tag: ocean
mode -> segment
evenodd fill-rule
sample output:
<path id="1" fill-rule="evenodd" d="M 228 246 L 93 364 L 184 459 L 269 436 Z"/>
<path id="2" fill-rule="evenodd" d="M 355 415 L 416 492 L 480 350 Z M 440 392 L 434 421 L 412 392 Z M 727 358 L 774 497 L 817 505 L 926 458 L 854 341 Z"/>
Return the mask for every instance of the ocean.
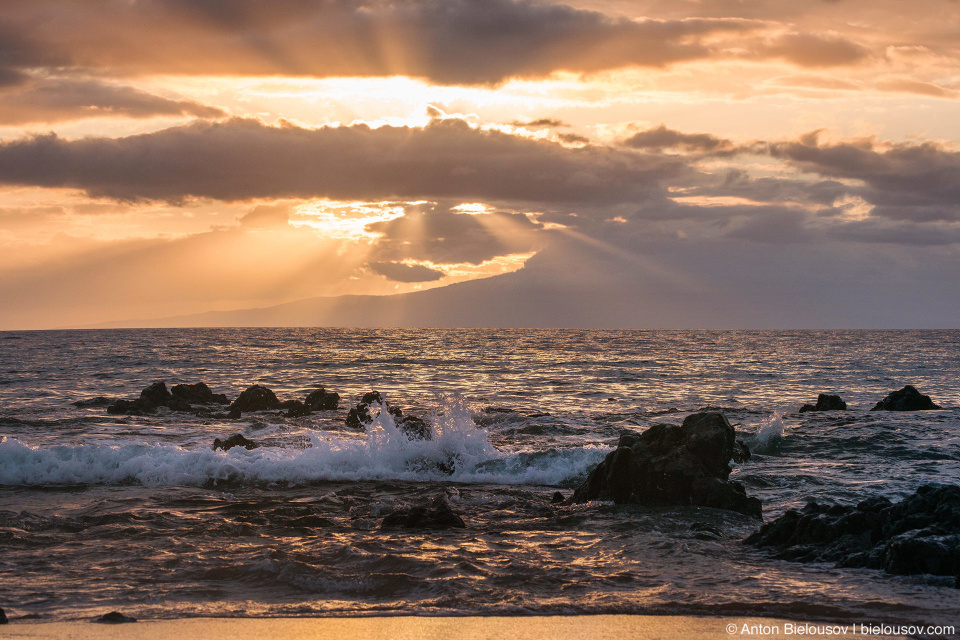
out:
<path id="1" fill-rule="evenodd" d="M 646 613 L 775 616 L 804 620 L 953 624 L 960 618 L 960 597 L 951 577 L 888 575 L 878 571 L 783 561 L 742 542 L 761 522 L 746 515 L 698 507 L 654 508 L 606 503 L 552 504 L 555 491 L 568 496 L 626 431 L 641 431 L 656 423 L 676 424 L 704 407 L 723 412 L 755 455 L 731 474 L 762 502 L 765 521 L 812 501 L 849 505 L 875 495 L 901 500 L 924 483 L 960 483 L 960 331 L 685 331 L 279 328 L 0 332 L 0 605 L 11 619 L 83 620 L 114 609 L 141 618 L 204 616 L 445 615 Z M 300 399 L 320 385 L 341 395 L 340 409 L 289 419 L 276 412 L 246 413 L 238 420 L 168 411 L 146 416 L 109 415 L 103 406 L 77 407 L 71 403 L 95 397 L 136 398 L 141 389 L 158 380 L 173 384 L 203 382 L 232 399 L 253 383 L 271 388 L 281 400 Z M 375 388 L 393 405 L 427 420 L 438 434 L 431 442 L 406 440 L 383 415 L 364 431 L 345 426 L 346 411 Z M 441 530 L 383 530 L 383 517 L 399 507 L 422 504 L 445 495 L 467 527 Z M 909 383 L 945 408 L 922 413 L 869 412 L 874 402 Z M 797 413 L 801 404 L 815 402 L 819 393 L 839 393 L 850 406 L 847 412 Z M 212 441 L 238 432 L 262 446 L 214 452 Z M 723 535 L 703 540 L 691 526 L 704 523 Z"/>

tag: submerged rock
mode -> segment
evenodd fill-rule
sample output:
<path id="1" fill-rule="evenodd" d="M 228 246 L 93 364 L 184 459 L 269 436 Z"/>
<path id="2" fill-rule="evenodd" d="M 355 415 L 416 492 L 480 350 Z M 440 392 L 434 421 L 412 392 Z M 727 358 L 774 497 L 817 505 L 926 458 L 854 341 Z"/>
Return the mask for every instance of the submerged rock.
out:
<path id="1" fill-rule="evenodd" d="M 280 407 L 286 409 L 285 417 L 289 418 L 293 418 L 306 416 L 312 413 L 311 408 L 307 405 L 297 400 L 283 402 Z"/>
<path id="2" fill-rule="evenodd" d="M 246 438 L 241 434 L 238 433 L 224 440 L 217 438 L 214 441 L 213 446 L 213 450 L 221 449 L 225 451 L 237 446 L 242 446 L 248 450 L 251 450 L 259 447 L 260 445 Z"/>
<path id="3" fill-rule="evenodd" d="M 838 410 L 847 410 L 847 405 L 839 395 L 819 394 L 815 405 L 805 404 L 799 409 L 799 412 L 823 411 Z"/>
<path id="4" fill-rule="evenodd" d="M 314 411 L 319 411 L 334 410 L 338 409 L 340 396 L 334 392 L 327 392 L 322 386 L 306 396 L 304 404 Z"/>
<path id="5" fill-rule="evenodd" d="M 956 586 L 960 587 L 960 487 L 953 485 L 922 485 L 911 495 L 896 504 L 883 497 L 873 497 L 853 506 L 809 504 L 801 511 L 790 510 L 775 520 L 766 524 L 746 539 L 746 543 L 762 547 L 772 547 L 777 558 L 801 562 L 833 562 L 842 567 L 880 569 L 892 574 L 930 574 L 944 576 L 958 576 Z"/>
<path id="6" fill-rule="evenodd" d="M 181 399 L 190 404 L 230 404 L 225 394 L 214 394 L 208 386 L 202 382 L 194 384 L 179 384 L 172 387 L 171 391 L 171 395 Z"/>
<path id="7" fill-rule="evenodd" d="M 462 518 L 453 511 L 445 495 L 436 498 L 430 507 L 418 506 L 396 511 L 386 516 L 381 525 L 382 529 L 403 528 L 462 528 L 466 526 Z"/>
<path id="8" fill-rule="evenodd" d="M 96 396 L 98 397 L 75 401 L 71 405 L 81 408 L 108 406 L 114 402 L 114 400 L 103 396 Z"/>
<path id="9" fill-rule="evenodd" d="M 96 619 L 95 622 L 100 623 L 116 624 L 123 623 L 132 623 L 138 621 L 134 618 L 114 611 L 103 615 Z"/>
<path id="10" fill-rule="evenodd" d="M 583 502 L 596 499 L 613 501 L 618 504 L 631 503 L 652 506 L 672 506 L 693 505 L 725 509 L 761 518 L 761 502 L 756 498 L 748 497 L 742 484 L 728 480 L 731 469 L 729 463 L 738 448 L 734 430 L 723 414 L 714 412 L 689 415 L 681 426 L 655 425 L 641 434 L 628 433 L 621 436 L 617 449 L 609 454 L 574 492 L 573 502 Z"/>
<path id="11" fill-rule="evenodd" d="M 242 412 L 273 410 L 279 409 L 281 404 L 272 390 L 260 385 L 252 385 L 242 392 L 233 403 L 228 407 L 231 411 L 236 409 Z"/>
<path id="12" fill-rule="evenodd" d="M 890 411 L 908 411 L 931 410 L 941 409 L 941 407 L 932 402 L 931 397 L 921 394 L 914 386 L 908 385 L 900 390 L 891 393 L 873 407 L 871 411 L 883 410 Z"/>

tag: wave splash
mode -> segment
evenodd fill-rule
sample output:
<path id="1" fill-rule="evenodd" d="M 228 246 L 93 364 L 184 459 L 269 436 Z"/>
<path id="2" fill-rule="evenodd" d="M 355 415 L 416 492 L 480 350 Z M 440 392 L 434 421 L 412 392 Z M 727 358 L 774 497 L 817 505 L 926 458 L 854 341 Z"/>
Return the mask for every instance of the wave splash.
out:
<path id="1" fill-rule="evenodd" d="M 263 447 L 249 451 L 238 446 L 226 452 L 200 448 L 184 448 L 176 445 L 134 443 L 65 445 L 36 448 L 11 437 L 0 440 L 0 486 L 140 484 L 146 486 L 200 486 L 223 483 L 273 483 L 300 484 L 328 480 L 369 480 L 446 481 L 476 483 L 562 485 L 581 477 L 608 452 L 601 448 L 552 449 L 538 453 L 504 452 L 491 445 L 488 432 L 474 423 L 467 405 L 459 401 L 447 401 L 432 422 L 434 437 L 430 440 L 410 440 L 397 426 L 392 415 L 383 410 L 366 429 L 364 437 L 321 431 L 307 431 L 309 447 Z"/>

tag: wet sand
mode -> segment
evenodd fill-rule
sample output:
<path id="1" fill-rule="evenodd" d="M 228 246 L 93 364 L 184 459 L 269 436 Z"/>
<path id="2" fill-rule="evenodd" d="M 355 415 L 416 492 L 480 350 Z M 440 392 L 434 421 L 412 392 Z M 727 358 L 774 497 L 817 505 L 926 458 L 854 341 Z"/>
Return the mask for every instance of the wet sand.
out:
<path id="1" fill-rule="evenodd" d="M 810 631 L 820 627 L 845 627 L 829 623 L 807 623 L 771 618 L 751 618 L 672 616 L 597 615 L 593 616 L 507 617 L 425 617 L 409 616 L 354 618 L 205 618 L 166 620 L 149 620 L 125 624 L 100 624 L 89 622 L 15 622 L 0 628 L 3 638 L 91 640 L 125 639 L 140 640 L 231 640 L 243 638 L 298 640 L 344 640 L 355 638 L 366 640 L 450 640 L 454 639 L 511 640 L 689 640 L 694 639 L 835 637 L 831 634 L 809 634 L 798 630 Z M 860 634 L 848 624 L 845 637 L 879 637 L 892 638 L 901 636 L 867 636 Z"/>

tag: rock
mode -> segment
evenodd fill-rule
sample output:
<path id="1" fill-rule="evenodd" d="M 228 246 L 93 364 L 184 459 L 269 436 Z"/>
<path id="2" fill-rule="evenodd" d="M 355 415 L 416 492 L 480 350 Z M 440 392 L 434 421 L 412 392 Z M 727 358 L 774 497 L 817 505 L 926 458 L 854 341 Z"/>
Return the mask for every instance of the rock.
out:
<path id="1" fill-rule="evenodd" d="M 121 613 L 114 611 L 103 615 L 96 619 L 95 622 L 100 623 L 118 624 L 121 623 L 132 623 L 137 621 L 135 618 L 121 614 Z"/>
<path id="2" fill-rule="evenodd" d="M 225 394 L 214 394 L 205 383 L 201 382 L 194 384 L 178 384 L 171 388 L 171 395 L 181 399 L 189 404 L 230 404 Z"/>
<path id="3" fill-rule="evenodd" d="M 76 401 L 71 405 L 81 408 L 98 407 L 107 406 L 115 402 L 112 399 L 101 396 L 97 396 L 97 397 Z"/>
<path id="4" fill-rule="evenodd" d="M 214 441 L 213 446 L 213 450 L 221 449 L 227 451 L 236 446 L 242 446 L 248 450 L 251 450 L 259 447 L 260 445 L 246 438 L 241 434 L 238 433 L 224 440 L 217 438 Z"/>
<path id="5" fill-rule="evenodd" d="M 907 575 L 924 573 L 945 576 L 960 576 L 960 485 L 922 485 L 914 494 L 895 504 L 883 497 L 874 497 L 852 506 L 809 504 L 801 511 L 789 510 L 779 518 L 766 524 L 746 539 L 746 543 L 762 547 L 772 547 L 777 558 L 803 562 L 833 562 L 839 566 L 878 569 L 894 574 Z"/>
<path id="6" fill-rule="evenodd" d="M 230 406 L 230 410 L 236 409 L 244 412 L 270 410 L 275 410 L 279 408 L 281 403 L 273 392 L 269 389 L 260 385 L 253 385 L 244 390 Z"/>
<path id="7" fill-rule="evenodd" d="M 720 540 L 723 536 L 722 530 L 710 524 L 701 522 L 695 522 L 690 527 L 691 531 L 695 532 L 694 537 L 701 540 Z"/>
<path id="8" fill-rule="evenodd" d="M 408 415 L 398 419 L 396 423 L 399 430 L 410 440 L 433 440 L 433 435 L 432 427 L 428 423 L 419 417 Z"/>
<path id="9" fill-rule="evenodd" d="M 551 503 L 556 504 L 564 502 L 565 498 L 563 494 L 559 491 L 556 491 L 553 495 L 551 499 Z"/>
<path id="10" fill-rule="evenodd" d="M 242 413 L 240 409 L 234 408 L 229 411 L 227 415 L 228 419 L 232 419 L 234 420 L 242 418 Z"/>
<path id="11" fill-rule="evenodd" d="M 847 410 L 847 405 L 839 395 L 819 394 L 816 405 L 804 404 L 799 410 L 799 412 L 842 410 Z"/>
<path id="12" fill-rule="evenodd" d="M 453 511 L 445 495 L 436 498 L 429 509 L 423 506 L 417 506 L 407 509 L 398 510 L 386 516 L 381 525 L 381 529 L 404 528 L 462 528 L 466 526 L 462 518 Z"/>
<path id="13" fill-rule="evenodd" d="M 750 449 L 742 440 L 736 438 L 732 455 L 734 462 L 740 464 L 749 460 L 752 456 Z"/>
<path id="14" fill-rule="evenodd" d="M 933 403 L 930 397 L 922 394 L 914 386 L 908 385 L 898 391 L 892 392 L 885 398 L 874 406 L 871 411 L 883 410 L 890 411 L 908 411 L 931 410 L 941 409 L 941 407 Z"/>
<path id="15" fill-rule="evenodd" d="M 573 501 L 612 500 L 618 504 L 631 503 L 652 506 L 672 506 L 693 505 L 725 509 L 761 518 L 761 503 L 757 498 L 748 497 L 742 484 L 728 480 L 730 469 L 729 463 L 737 448 L 734 429 L 722 413 L 706 412 L 689 415 L 680 426 L 656 424 L 641 434 L 629 433 L 622 434 L 616 450 L 609 454 L 574 492 Z"/>
<path id="16" fill-rule="evenodd" d="M 326 392 L 324 388 L 320 387 L 306 396 L 304 402 L 311 410 L 316 411 L 334 410 L 338 409 L 340 396 L 334 392 Z"/>
<path id="17" fill-rule="evenodd" d="M 284 416 L 288 418 L 293 418 L 306 416 L 312 413 L 311 409 L 308 405 L 296 400 L 283 403 L 282 408 L 288 409 Z"/>
<path id="18" fill-rule="evenodd" d="M 0 609 L 0 625 L 7 624 L 8 624 L 8 620 L 3 609 Z"/>
<path id="19" fill-rule="evenodd" d="M 349 411 L 345 421 L 346 426 L 356 429 L 362 429 L 374 419 L 369 410 L 371 405 L 378 404 L 396 418 L 404 417 L 401 409 L 389 405 L 378 391 L 372 391 L 363 395 L 360 402 L 353 408 Z"/>
<path id="20" fill-rule="evenodd" d="M 190 403 L 181 397 L 173 396 L 168 390 L 164 382 L 160 381 L 152 384 L 141 391 L 140 397 L 134 401 L 119 399 L 107 407 L 107 412 L 116 415 L 144 415 L 156 413 L 160 407 L 164 406 L 176 411 L 191 411 Z"/>

